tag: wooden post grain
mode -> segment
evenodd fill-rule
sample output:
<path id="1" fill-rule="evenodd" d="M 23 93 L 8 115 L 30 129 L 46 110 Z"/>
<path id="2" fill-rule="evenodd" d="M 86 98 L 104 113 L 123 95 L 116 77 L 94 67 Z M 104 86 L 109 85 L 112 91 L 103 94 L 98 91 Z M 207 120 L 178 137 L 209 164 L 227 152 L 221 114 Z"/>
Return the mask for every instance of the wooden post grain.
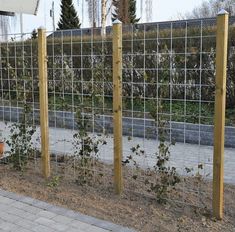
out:
<path id="1" fill-rule="evenodd" d="M 213 215 L 218 219 L 223 219 L 223 211 L 224 177 L 224 147 L 225 125 L 225 119 L 226 97 L 226 80 L 227 58 L 228 30 L 228 13 L 223 10 L 217 15 L 217 28 L 216 51 L 216 79 L 215 102 L 215 108 L 214 131 L 214 146 L 213 169 Z"/>
<path id="2" fill-rule="evenodd" d="M 41 141 L 41 147 L 42 165 L 42 169 L 44 177 L 47 178 L 50 176 L 50 165 L 49 144 L 49 136 L 48 109 L 48 96 L 47 75 L 47 49 L 46 36 L 45 29 L 40 28 L 39 30 L 38 28 L 38 52 L 39 84 L 40 106 L 40 119 Z"/>
<path id="3" fill-rule="evenodd" d="M 114 135 L 114 184 L 115 192 L 120 195 L 122 192 L 123 188 L 122 165 L 122 155 L 123 151 L 122 144 L 122 23 L 117 19 L 113 24 L 113 113 Z"/>

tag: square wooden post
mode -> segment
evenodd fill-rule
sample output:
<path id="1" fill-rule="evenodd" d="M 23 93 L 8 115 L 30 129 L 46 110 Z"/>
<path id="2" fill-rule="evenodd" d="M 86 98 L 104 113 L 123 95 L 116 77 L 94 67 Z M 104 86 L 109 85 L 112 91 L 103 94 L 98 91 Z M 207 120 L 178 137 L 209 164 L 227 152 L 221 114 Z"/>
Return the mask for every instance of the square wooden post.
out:
<path id="1" fill-rule="evenodd" d="M 41 146 L 42 168 L 43 174 L 47 179 L 50 175 L 50 164 L 49 143 L 49 133 L 48 112 L 48 92 L 47 71 L 47 47 L 46 34 L 45 29 L 40 28 L 39 30 L 38 28 L 38 57 L 39 79 L 39 86 L 40 108 L 40 119 L 41 141 Z"/>
<path id="2" fill-rule="evenodd" d="M 224 187 L 224 147 L 225 125 L 225 120 L 226 98 L 226 81 L 227 59 L 228 35 L 228 13 L 224 10 L 219 12 L 217 19 L 217 26 L 216 49 L 216 82 L 215 99 L 214 134 L 214 146 L 213 169 L 213 215 L 218 219 L 223 219 L 223 209 Z"/>
<path id="3" fill-rule="evenodd" d="M 113 113 L 114 135 L 114 186 L 116 194 L 121 194 L 123 190 L 122 164 L 123 149 L 122 146 L 122 23 L 117 19 L 113 24 Z"/>

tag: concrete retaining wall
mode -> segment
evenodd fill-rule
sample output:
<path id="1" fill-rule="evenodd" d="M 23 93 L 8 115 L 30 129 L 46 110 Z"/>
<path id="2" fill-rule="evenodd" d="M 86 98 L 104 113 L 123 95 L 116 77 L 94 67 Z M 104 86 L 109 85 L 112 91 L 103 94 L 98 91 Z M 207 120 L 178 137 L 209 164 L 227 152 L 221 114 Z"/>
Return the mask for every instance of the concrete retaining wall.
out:
<path id="1" fill-rule="evenodd" d="M 169 139 L 176 142 L 182 142 L 194 144 L 209 145 L 213 145 L 213 126 L 209 125 L 203 125 L 187 123 L 175 122 L 170 122 L 167 126 L 169 134 Z M 123 118 L 123 135 L 129 136 L 142 137 L 153 139 L 157 138 L 157 131 L 153 120 L 145 119 L 147 120 L 141 119 Z M 49 123 L 50 127 L 64 128 L 69 129 L 76 129 L 76 123 L 74 119 L 74 113 L 65 111 L 49 111 Z M 90 127 L 92 131 L 92 121 L 95 125 L 95 132 L 102 133 L 104 127 L 108 133 L 112 133 L 113 129 L 112 116 L 107 116 L 100 115 L 102 116 L 95 116 L 93 119 L 89 120 L 91 127 Z M 0 120 L 5 121 L 9 121 L 14 122 L 18 121 L 21 113 L 22 109 L 15 107 L 4 106 L 0 106 Z M 226 127 L 225 146 L 235 148 L 235 127 Z M 39 110 L 35 109 L 32 115 L 35 124 L 39 124 Z"/>

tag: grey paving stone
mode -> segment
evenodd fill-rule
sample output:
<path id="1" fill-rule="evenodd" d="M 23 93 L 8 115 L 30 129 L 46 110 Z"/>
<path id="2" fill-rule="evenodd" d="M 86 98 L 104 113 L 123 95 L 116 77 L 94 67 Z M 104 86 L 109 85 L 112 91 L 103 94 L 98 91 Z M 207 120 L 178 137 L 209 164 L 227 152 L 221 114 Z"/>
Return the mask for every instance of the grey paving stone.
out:
<path id="1" fill-rule="evenodd" d="M 0 224 L 0 228 L 1 232 L 2 230 L 5 231 L 17 231 L 17 226 L 14 224 L 9 222 L 3 221 L 5 222 L 1 222 Z"/>
<path id="2" fill-rule="evenodd" d="M 85 229 L 84 232 L 107 232 L 110 230 L 107 230 L 93 226 L 90 227 Z"/>
<path id="3" fill-rule="evenodd" d="M 0 203 L 9 204 L 16 203 L 16 201 L 7 197 L 0 196 Z"/>
<path id="4" fill-rule="evenodd" d="M 9 205 L 2 204 L 0 203 L 2 213 L 3 212 L 5 212 L 9 207 Z"/>
<path id="5" fill-rule="evenodd" d="M 10 222 L 14 222 L 20 220 L 21 218 L 15 215 L 7 213 L 8 212 L 0 212 L 0 218 L 5 221 Z"/>
<path id="6" fill-rule="evenodd" d="M 24 228 L 18 228 L 17 232 L 30 232 L 32 231 Z"/>
<path id="7" fill-rule="evenodd" d="M 4 222 L 6 220 L 4 220 L 0 218 L 0 223 Z"/>
<path id="8" fill-rule="evenodd" d="M 53 221 L 61 223 L 66 225 L 67 224 L 71 223 L 74 219 L 72 218 L 67 217 L 62 215 L 58 215 L 55 217 L 53 217 Z"/>
<path id="9" fill-rule="evenodd" d="M 54 206 L 42 201 L 30 198 L 19 196 L 15 194 L 8 193 L 0 190 L 0 231 L 25 232 L 65 232 L 106 232 L 110 231 L 117 232 L 128 232 L 133 231 L 103 220 L 100 220 L 93 217 L 87 216 L 77 212 L 60 207 Z"/>
<path id="10" fill-rule="evenodd" d="M 49 211 L 43 210 L 41 210 L 38 214 L 37 212 L 37 216 L 38 216 L 50 219 L 55 217 L 58 215 L 54 213 Z"/>
<path id="11" fill-rule="evenodd" d="M 29 212 L 26 212 L 26 211 L 21 215 L 20 215 L 22 218 L 33 221 L 37 219 L 38 217 L 36 215 Z"/>
<path id="12" fill-rule="evenodd" d="M 62 231 L 60 232 L 66 231 L 70 231 L 68 230 L 69 226 L 66 225 L 61 223 L 56 222 L 51 224 L 50 223 L 49 227 L 57 231 Z"/>
<path id="13" fill-rule="evenodd" d="M 35 207 L 34 206 L 25 204 L 25 205 L 23 209 L 27 212 L 33 214 L 37 214 L 42 211 L 43 211 L 43 209 Z"/>
<path id="14" fill-rule="evenodd" d="M 17 208 L 12 205 L 12 207 L 11 205 L 8 209 L 7 208 L 5 212 L 15 215 L 23 217 L 22 215 L 26 213 L 27 215 L 27 212 L 22 209 Z"/>
<path id="15" fill-rule="evenodd" d="M 52 229 L 47 226 L 41 225 L 36 225 L 35 227 L 31 228 L 31 231 L 36 232 L 54 232 L 56 231 Z"/>
<path id="16" fill-rule="evenodd" d="M 42 217 L 40 217 L 35 220 L 33 221 L 39 224 L 48 226 L 49 225 L 53 223 L 54 223 L 54 221 L 50 219 Z"/>
<path id="17" fill-rule="evenodd" d="M 14 222 L 15 224 L 23 228 L 31 230 L 30 229 L 32 228 L 38 225 L 38 224 L 33 222 L 30 220 L 25 219 L 21 219 L 21 220 Z"/>
<path id="18" fill-rule="evenodd" d="M 72 227 L 69 227 L 67 231 L 70 232 L 85 232 L 81 229 Z"/>
<path id="19" fill-rule="evenodd" d="M 14 203 L 14 207 L 16 208 L 20 208 L 19 209 L 25 208 L 25 204 L 19 201 L 18 201 Z"/>

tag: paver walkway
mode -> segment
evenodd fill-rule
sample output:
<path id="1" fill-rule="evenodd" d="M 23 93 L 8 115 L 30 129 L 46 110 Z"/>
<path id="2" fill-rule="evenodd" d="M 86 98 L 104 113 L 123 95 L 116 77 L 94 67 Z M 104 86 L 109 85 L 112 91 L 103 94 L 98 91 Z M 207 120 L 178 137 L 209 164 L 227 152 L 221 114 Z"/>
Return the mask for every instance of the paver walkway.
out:
<path id="1" fill-rule="evenodd" d="M 194 170 L 191 174 L 199 173 L 203 176 L 207 178 L 212 179 L 213 169 L 213 146 L 208 146 L 193 144 L 181 143 L 177 142 L 176 145 L 170 148 L 171 154 L 170 161 L 169 165 L 171 165 L 177 168 L 177 172 L 182 175 L 187 175 L 187 172 L 184 167 L 191 168 Z M 152 155 L 156 152 L 158 144 L 156 140 L 148 139 L 150 140 L 134 137 L 130 142 L 128 136 L 123 136 L 123 154 L 124 158 L 128 155 L 130 155 L 130 150 L 138 144 L 146 151 L 146 157 L 135 157 L 137 162 L 141 168 L 152 168 L 156 163 L 156 156 Z M 74 153 L 73 148 L 73 136 L 74 132 L 70 129 L 50 128 L 49 130 L 50 152 L 56 154 L 63 154 L 70 155 Z M 224 178 L 225 182 L 231 184 L 235 184 L 235 148 L 225 148 L 224 171 Z M 110 137 L 105 139 L 107 143 L 105 146 L 100 147 L 100 151 L 99 158 L 103 161 L 107 163 L 113 163 L 113 139 Z M 10 129 L 4 123 L 0 121 L 0 128 L 2 131 L 3 137 L 9 137 Z M 38 127 L 33 139 L 36 140 L 37 137 L 40 137 L 40 131 Z M 34 146 L 40 148 L 40 144 L 36 141 Z M 198 164 L 203 164 L 203 169 L 198 168 Z M 8 146 L 6 146 L 6 150 L 10 150 Z"/>
<path id="2" fill-rule="evenodd" d="M 9 192 L 0 189 L 0 231 L 23 232 L 54 232 L 58 231 L 75 232 L 106 232 L 110 231 L 119 232 L 133 232 L 134 230 L 122 227 L 106 221 L 101 220 L 59 207 L 54 206 L 50 204 L 34 199 L 27 197 L 22 196 Z"/>

